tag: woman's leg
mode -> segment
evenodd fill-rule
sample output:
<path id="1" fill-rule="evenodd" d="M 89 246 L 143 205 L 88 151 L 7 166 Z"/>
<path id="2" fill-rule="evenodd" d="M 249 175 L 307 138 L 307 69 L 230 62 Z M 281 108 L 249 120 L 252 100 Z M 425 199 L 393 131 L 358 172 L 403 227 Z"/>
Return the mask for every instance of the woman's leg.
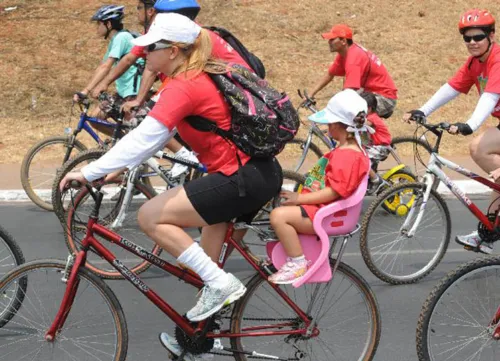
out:
<path id="1" fill-rule="evenodd" d="M 470 154 L 473 159 L 480 167 L 484 171 L 488 173 L 499 167 L 500 167 L 500 130 L 496 127 L 491 127 L 481 134 L 472 141 L 470 145 Z M 476 230 L 473 232 L 464 236 L 458 235 L 456 237 L 456 241 L 460 244 L 474 248 L 479 246 L 479 250 L 484 253 L 491 253 L 492 249 L 491 245 L 484 243 L 480 244 L 481 240 Z M 500 194 L 494 191 L 491 194 L 492 205 L 494 210 L 500 203 L 497 200 Z"/>
<path id="2" fill-rule="evenodd" d="M 219 268 L 182 228 L 206 226 L 207 224 L 194 208 L 183 187 L 176 187 L 152 199 L 142 206 L 139 212 L 138 219 L 141 229 L 159 245 L 168 252 L 199 275 L 206 285 L 201 297 L 195 307 L 187 312 L 187 317 L 192 321 L 200 321 L 209 317 L 220 310 L 225 305 L 233 302 L 241 297 L 245 293 L 246 289 L 238 279 Z"/>
<path id="3" fill-rule="evenodd" d="M 314 231 L 312 221 L 308 218 L 302 216 L 301 208 L 297 206 L 285 206 L 274 209 L 271 213 L 270 218 L 271 224 L 277 236 L 284 248 L 286 253 L 290 257 L 298 257 L 303 255 L 303 251 L 299 241 L 298 233 L 305 234 L 314 234 Z"/>

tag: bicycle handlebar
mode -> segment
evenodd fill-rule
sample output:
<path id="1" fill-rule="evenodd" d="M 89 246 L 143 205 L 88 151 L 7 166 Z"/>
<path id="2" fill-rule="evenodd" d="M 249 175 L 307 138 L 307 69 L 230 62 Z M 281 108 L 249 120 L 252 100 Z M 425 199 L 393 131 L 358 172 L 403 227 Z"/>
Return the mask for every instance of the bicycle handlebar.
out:
<path id="1" fill-rule="evenodd" d="M 313 113 L 317 111 L 315 107 L 316 105 L 316 101 L 315 99 L 310 97 L 305 89 L 302 92 L 299 88 L 297 91 L 299 96 L 303 101 L 299 106 L 299 108 L 303 107 L 308 109 L 312 111 Z"/>

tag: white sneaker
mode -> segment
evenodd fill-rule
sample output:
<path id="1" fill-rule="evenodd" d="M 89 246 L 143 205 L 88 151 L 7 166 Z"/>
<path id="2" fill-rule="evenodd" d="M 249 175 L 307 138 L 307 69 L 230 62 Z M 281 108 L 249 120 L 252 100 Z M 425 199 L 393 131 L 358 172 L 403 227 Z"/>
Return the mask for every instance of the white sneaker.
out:
<path id="1" fill-rule="evenodd" d="M 480 244 L 481 240 L 479 236 L 477 231 L 475 231 L 470 234 L 462 236 L 456 236 L 455 241 L 460 244 L 466 246 L 466 250 L 473 250 L 478 249 L 478 245 L 479 247 L 479 251 L 486 254 L 491 254 L 493 250 L 493 248 L 492 244 L 484 243 Z M 474 249 L 468 249 L 467 247 L 470 247 Z"/>
<path id="2" fill-rule="evenodd" d="M 160 341 L 162 344 L 172 355 L 177 357 L 181 355 L 182 351 L 181 347 L 180 347 L 175 338 L 170 336 L 167 333 L 163 332 L 159 335 Z M 190 361 L 211 360 L 214 358 L 214 354 L 207 353 L 198 355 L 194 355 L 187 353 L 184 357 L 184 361 Z M 216 351 L 222 349 L 222 345 L 220 339 L 214 339 L 214 346 L 212 350 Z"/>
<path id="3" fill-rule="evenodd" d="M 175 152 L 175 157 L 181 158 L 190 161 L 195 162 L 199 162 L 195 154 L 194 153 L 189 151 L 185 148 L 184 148 L 176 153 Z M 188 167 L 179 163 L 175 163 L 171 169 L 170 168 L 170 173 L 173 178 L 175 178 L 188 171 Z"/>

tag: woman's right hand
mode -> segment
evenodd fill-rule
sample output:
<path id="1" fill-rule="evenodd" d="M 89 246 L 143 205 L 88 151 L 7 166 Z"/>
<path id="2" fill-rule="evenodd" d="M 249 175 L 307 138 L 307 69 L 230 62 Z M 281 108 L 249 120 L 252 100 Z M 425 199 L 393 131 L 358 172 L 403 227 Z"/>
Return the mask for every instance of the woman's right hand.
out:
<path id="1" fill-rule="evenodd" d="M 416 121 L 420 118 L 425 118 L 425 113 L 420 110 L 416 109 L 418 110 L 412 110 L 408 112 L 403 115 L 403 122 L 409 123 L 412 121 Z"/>
<path id="2" fill-rule="evenodd" d="M 87 180 L 86 180 L 81 172 L 70 172 L 62 179 L 59 185 L 60 192 L 62 192 L 66 189 L 69 188 L 71 181 L 76 181 L 82 184 L 83 185 L 87 183 Z"/>

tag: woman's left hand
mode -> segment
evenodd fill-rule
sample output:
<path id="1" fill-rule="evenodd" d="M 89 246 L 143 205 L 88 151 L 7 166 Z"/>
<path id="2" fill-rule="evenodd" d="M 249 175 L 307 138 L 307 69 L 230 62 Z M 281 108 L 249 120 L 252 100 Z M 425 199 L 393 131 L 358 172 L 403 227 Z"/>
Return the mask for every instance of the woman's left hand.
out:
<path id="1" fill-rule="evenodd" d="M 298 205 L 299 204 L 298 199 L 299 194 L 295 192 L 286 191 L 282 191 L 280 194 L 280 197 L 286 199 L 283 201 L 281 201 L 281 205 L 288 206 Z"/>
<path id="2" fill-rule="evenodd" d="M 59 188 L 61 192 L 63 192 L 65 188 L 69 188 L 69 185 L 71 181 L 76 181 L 82 184 L 83 185 L 87 183 L 87 180 L 86 180 L 81 172 L 70 172 L 62 179 L 59 185 Z"/>

